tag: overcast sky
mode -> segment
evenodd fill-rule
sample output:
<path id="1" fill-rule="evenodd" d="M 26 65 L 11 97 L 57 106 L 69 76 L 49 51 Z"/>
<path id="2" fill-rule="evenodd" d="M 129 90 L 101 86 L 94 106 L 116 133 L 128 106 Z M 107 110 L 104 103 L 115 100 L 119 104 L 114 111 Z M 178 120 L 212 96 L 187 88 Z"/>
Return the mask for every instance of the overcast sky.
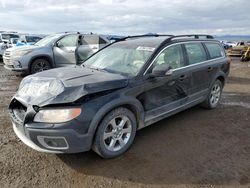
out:
<path id="1" fill-rule="evenodd" d="M 191 33 L 224 34 L 250 34 L 250 11 L 249 13 L 250 4 L 250 0 L 211 0 L 207 1 L 203 0 L 174 0 L 170 1 L 164 0 L 90 0 L 43 0 L 0 0 L 0 30 L 13 30 L 21 32 L 38 33 L 49 33 L 65 31 L 73 31 L 92 32 L 106 34 L 140 34 L 152 32 L 156 33 L 175 34 Z"/>

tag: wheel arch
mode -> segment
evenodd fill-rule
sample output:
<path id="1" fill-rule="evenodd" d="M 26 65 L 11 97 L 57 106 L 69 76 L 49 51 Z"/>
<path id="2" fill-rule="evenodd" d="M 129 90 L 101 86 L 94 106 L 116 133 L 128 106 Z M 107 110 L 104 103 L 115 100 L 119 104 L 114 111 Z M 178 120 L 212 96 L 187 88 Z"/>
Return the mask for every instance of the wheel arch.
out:
<path id="1" fill-rule="evenodd" d="M 216 80 L 222 81 L 221 82 L 224 87 L 225 83 L 225 77 L 221 75 L 219 75 Z"/>
<path id="2" fill-rule="evenodd" d="M 29 71 L 31 71 L 31 66 L 34 61 L 38 59 L 44 59 L 48 61 L 50 63 L 51 67 L 54 67 L 53 61 L 51 57 L 48 55 L 44 55 L 46 54 L 42 55 L 39 55 L 32 57 L 30 61 L 29 62 Z"/>
<path id="3" fill-rule="evenodd" d="M 89 131 L 87 132 L 92 133 L 92 143 L 96 133 L 96 131 L 100 123 L 105 116 L 106 115 L 111 111 L 114 109 L 121 107 L 127 108 L 129 110 L 134 114 L 137 122 L 137 129 L 144 127 L 144 110 L 142 105 L 137 99 L 130 97 L 126 97 L 118 99 L 117 99 L 105 105 L 98 111 L 90 124 Z"/>
<path id="4" fill-rule="evenodd" d="M 223 87 L 224 87 L 226 79 L 226 74 L 223 72 L 221 71 L 217 73 L 214 77 L 214 78 L 210 84 L 210 89 L 212 87 L 213 83 L 217 80 L 221 81 Z"/>

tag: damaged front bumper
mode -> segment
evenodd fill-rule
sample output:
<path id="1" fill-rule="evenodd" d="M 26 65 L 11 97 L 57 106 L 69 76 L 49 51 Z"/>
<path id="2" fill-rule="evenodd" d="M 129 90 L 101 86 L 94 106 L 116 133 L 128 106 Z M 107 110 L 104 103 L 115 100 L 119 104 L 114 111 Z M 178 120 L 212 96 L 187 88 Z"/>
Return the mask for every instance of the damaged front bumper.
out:
<path id="1" fill-rule="evenodd" d="M 12 122 L 14 131 L 17 136 L 23 143 L 31 148 L 40 152 L 53 153 L 77 153 L 87 151 L 91 149 L 92 137 L 91 135 L 86 134 L 82 135 L 71 129 L 40 129 L 28 128 L 27 125 L 20 125 L 14 122 Z"/>
<path id="2" fill-rule="evenodd" d="M 35 150 L 40 152 L 53 153 L 63 153 L 60 151 L 53 151 L 44 149 L 40 147 L 33 142 L 21 131 L 20 130 L 18 127 L 18 125 L 14 123 L 12 123 L 13 127 L 13 129 L 18 138 L 26 145 Z"/>
<path id="3" fill-rule="evenodd" d="M 87 130 L 89 130 L 86 122 L 75 119 L 62 123 L 42 123 L 34 122 L 33 118 L 36 112 L 32 106 L 26 106 L 21 103 L 14 98 L 11 103 L 9 109 L 9 113 L 13 126 L 14 132 L 23 143 L 32 148 L 36 150 L 41 152 L 54 153 L 75 153 L 87 151 L 91 149 L 93 134 Z"/>

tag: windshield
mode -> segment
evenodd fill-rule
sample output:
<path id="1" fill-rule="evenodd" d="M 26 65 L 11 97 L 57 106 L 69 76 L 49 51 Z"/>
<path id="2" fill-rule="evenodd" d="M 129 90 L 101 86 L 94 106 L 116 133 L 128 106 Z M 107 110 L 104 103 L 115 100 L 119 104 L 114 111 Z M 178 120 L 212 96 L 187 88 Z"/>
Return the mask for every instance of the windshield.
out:
<path id="1" fill-rule="evenodd" d="M 10 40 L 12 38 L 19 38 L 19 36 L 14 34 L 2 34 L 2 39 L 6 40 Z"/>
<path id="2" fill-rule="evenodd" d="M 36 36 L 26 36 L 26 41 L 29 42 L 35 42 L 35 43 L 39 41 L 40 39 L 41 41 L 41 38 Z"/>
<path id="3" fill-rule="evenodd" d="M 35 44 L 35 45 L 40 46 L 45 46 L 49 44 L 62 35 L 50 35 L 42 39 L 36 43 Z"/>
<path id="4" fill-rule="evenodd" d="M 109 72 L 119 73 L 128 75 L 133 76 L 137 75 L 137 74 L 145 63 L 149 57 L 150 57 L 154 50 L 154 48 L 150 47 L 140 46 L 133 44 L 131 45 L 122 43 L 118 43 L 110 46 L 102 50 L 85 61 L 82 65 L 91 68 L 96 69 L 105 70 Z"/>

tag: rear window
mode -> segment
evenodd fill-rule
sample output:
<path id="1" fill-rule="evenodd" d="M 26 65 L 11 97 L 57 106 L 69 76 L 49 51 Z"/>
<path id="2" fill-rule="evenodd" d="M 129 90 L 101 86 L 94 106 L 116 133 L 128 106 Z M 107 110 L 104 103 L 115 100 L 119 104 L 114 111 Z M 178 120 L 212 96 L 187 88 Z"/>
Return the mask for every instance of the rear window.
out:
<path id="1" fill-rule="evenodd" d="M 190 65 L 193 64 L 199 63 L 207 60 L 206 52 L 205 51 L 201 43 L 189 43 L 184 45 L 186 49 L 189 62 Z"/>
<path id="2" fill-rule="evenodd" d="M 219 44 L 213 43 L 205 43 L 205 47 L 206 46 L 208 51 L 210 55 L 211 60 L 212 59 L 219 58 L 224 56 L 224 52 L 220 46 Z"/>

